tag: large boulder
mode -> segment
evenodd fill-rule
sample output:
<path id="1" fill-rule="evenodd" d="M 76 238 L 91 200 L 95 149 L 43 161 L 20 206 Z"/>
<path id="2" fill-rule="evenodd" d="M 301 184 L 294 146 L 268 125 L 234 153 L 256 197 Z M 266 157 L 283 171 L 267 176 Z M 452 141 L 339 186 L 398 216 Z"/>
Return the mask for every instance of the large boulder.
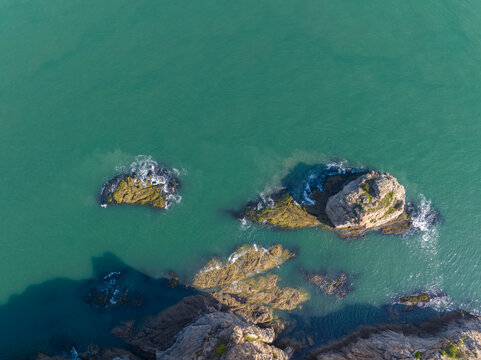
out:
<path id="1" fill-rule="evenodd" d="M 336 194 L 330 197 L 326 205 L 326 213 L 332 223 L 336 229 L 350 228 L 357 227 L 367 229 L 380 227 L 396 219 L 402 215 L 405 210 L 405 191 L 403 186 L 391 175 L 387 173 L 382 174 L 378 172 L 372 171 L 347 184 L 343 189 Z"/>

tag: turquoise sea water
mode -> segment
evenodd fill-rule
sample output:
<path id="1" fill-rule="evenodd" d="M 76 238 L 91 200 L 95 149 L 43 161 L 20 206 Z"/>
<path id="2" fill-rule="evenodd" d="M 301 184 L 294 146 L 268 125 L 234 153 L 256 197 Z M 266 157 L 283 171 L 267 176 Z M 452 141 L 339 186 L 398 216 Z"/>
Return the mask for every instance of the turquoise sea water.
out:
<path id="1" fill-rule="evenodd" d="M 480 311 L 481 293 L 479 231 L 481 219 L 480 165 L 481 149 L 481 3 L 474 1 L 239 1 L 35 1 L 3 0 L 0 6 L 0 187 L 0 334 L 43 327 L 46 337 L 64 331 L 51 325 L 58 318 L 67 319 L 72 327 L 87 328 L 82 301 L 57 309 L 40 324 L 18 310 L 13 317 L 10 305 L 24 302 L 35 309 L 34 290 L 57 278 L 75 282 L 93 276 L 92 259 L 109 251 L 129 266 L 152 277 L 164 277 L 172 268 L 188 281 L 213 253 L 225 256 L 244 242 L 264 245 L 280 243 L 298 250 L 298 256 L 278 270 L 286 284 L 302 286 L 312 291 L 312 299 L 298 316 L 332 317 L 356 306 L 378 307 L 393 301 L 398 294 L 428 289 L 445 295 L 432 306 Z M 430 203 L 443 217 L 437 225 L 408 238 L 372 234 L 353 242 L 343 241 L 334 234 L 317 229 L 282 233 L 242 225 L 225 213 L 275 186 L 299 163 L 314 164 L 334 162 L 391 172 L 405 186 L 409 200 Z M 183 201 L 165 212 L 129 207 L 99 207 L 97 200 L 102 183 L 131 164 L 140 153 L 181 171 Z M 301 267 L 311 270 L 345 271 L 353 276 L 354 291 L 342 300 L 326 298 L 303 282 L 297 270 Z M 30 337 L 16 339 L 25 348 L 40 346 Z"/>

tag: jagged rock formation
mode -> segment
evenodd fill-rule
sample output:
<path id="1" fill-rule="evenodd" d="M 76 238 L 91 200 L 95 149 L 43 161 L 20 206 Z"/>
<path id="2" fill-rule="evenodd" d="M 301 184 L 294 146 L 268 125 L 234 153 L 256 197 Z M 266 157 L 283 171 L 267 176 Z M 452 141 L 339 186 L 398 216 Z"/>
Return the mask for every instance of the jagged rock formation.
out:
<path id="1" fill-rule="evenodd" d="M 267 249 L 253 245 L 245 244 L 229 256 L 228 261 L 223 261 L 218 258 L 213 259 L 194 276 L 193 286 L 200 289 L 211 288 L 239 281 L 271 269 L 281 264 L 285 261 L 296 256 L 287 249 L 283 249 L 281 245 L 274 245 Z"/>
<path id="2" fill-rule="evenodd" d="M 226 262 L 216 259 L 211 260 L 194 278 L 194 287 L 205 289 L 222 304 L 226 306 L 236 314 L 253 323 L 272 327 L 278 332 L 284 328 L 286 323 L 276 318 L 273 309 L 286 310 L 293 310 L 309 298 L 307 293 L 298 289 L 279 287 L 277 283 L 279 279 L 277 275 L 258 276 L 254 278 L 249 278 L 271 269 L 281 264 L 288 259 L 294 257 L 293 253 L 278 244 L 266 249 L 253 245 L 244 245 L 235 251 Z"/>
<path id="3" fill-rule="evenodd" d="M 144 359 L 155 359 L 156 352 L 165 350 L 174 344 L 176 334 L 196 318 L 206 313 L 223 309 L 222 305 L 212 297 L 208 295 L 188 296 L 175 305 L 154 316 L 148 318 L 142 322 L 131 321 L 116 327 L 112 330 L 112 334 L 125 341 L 129 346 L 133 348 L 136 355 Z"/>
<path id="4" fill-rule="evenodd" d="M 227 308 L 208 295 L 198 295 L 185 298 L 181 302 L 140 324 L 130 322 L 113 330 L 113 334 L 126 341 L 140 359 L 172 360 L 177 359 L 220 359 L 224 360 L 245 359 L 288 359 L 291 353 L 290 349 L 282 350 L 271 345 L 276 336 L 273 328 L 261 328 L 234 314 Z"/>
<path id="5" fill-rule="evenodd" d="M 275 318 L 273 311 L 274 309 L 283 310 L 294 310 L 303 302 L 309 299 L 308 293 L 300 290 L 286 287 L 282 288 L 277 285 L 278 279 L 277 275 L 270 274 L 268 275 L 242 281 L 222 287 L 219 291 L 212 292 L 212 296 L 235 313 L 255 324 L 259 324 L 273 327 L 277 333 L 285 327 L 285 323 Z"/>
<path id="6" fill-rule="evenodd" d="M 307 359 L 311 360 L 340 360 L 347 359 L 352 360 L 417 359 L 429 360 L 438 359 L 481 359 L 481 318 L 464 312 L 459 311 L 430 319 L 417 327 L 412 325 L 402 327 L 385 325 L 374 328 L 365 328 L 344 338 L 337 342 L 313 352 Z"/>
<path id="7" fill-rule="evenodd" d="M 160 166 L 149 157 L 138 159 L 138 163 L 133 163 L 130 173 L 126 173 L 120 174 L 105 183 L 102 189 L 100 199 L 100 205 L 105 206 L 112 204 L 126 204 L 147 206 L 159 209 L 167 208 L 174 202 L 180 201 L 179 195 L 177 194 L 180 183 L 173 171 L 163 166 Z"/>
<path id="8" fill-rule="evenodd" d="M 273 359 L 288 360 L 290 355 L 290 350 L 283 351 L 271 345 L 275 338 L 275 331 L 271 328 L 260 328 L 247 322 L 241 318 L 229 312 L 216 311 L 199 317 L 177 334 L 175 343 L 167 350 L 156 353 L 156 360 L 199 359 L 215 359 L 228 360 L 241 359 L 250 360 Z"/>
<path id="9" fill-rule="evenodd" d="M 304 185 L 310 192 L 304 191 L 304 198 L 296 201 L 293 191 L 286 188 L 247 204 L 238 214 L 240 218 L 264 225 L 273 226 L 281 229 L 290 230 L 313 227 L 320 227 L 337 231 L 342 237 L 353 238 L 363 236 L 370 230 L 379 230 L 387 234 L 404 232 L 412 226 L 412 222 L 405 210 L 406 201 L 404 187 L 390 174 L 371 171 L 337 168 L 337 172 L 324 174 L 310 175 L 309 182 L 319 176 L 317 183 Z M 328 167 L 329 171 L 333 171 L 333 167 Z"/>

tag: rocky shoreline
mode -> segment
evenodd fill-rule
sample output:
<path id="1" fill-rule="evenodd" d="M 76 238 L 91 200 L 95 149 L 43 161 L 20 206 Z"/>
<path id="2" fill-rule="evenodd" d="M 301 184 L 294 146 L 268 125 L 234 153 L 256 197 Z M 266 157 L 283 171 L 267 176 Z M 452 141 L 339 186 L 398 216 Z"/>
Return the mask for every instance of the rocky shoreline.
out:
<path id="1" fill-rule="evenodd" d="M 380 325 L 372 327 L 364 327 L 340 339 L 316 349 L 316 342 L 306 333 L 307 345 L 300 344 L 296 339 L 296 324 L 280 314 L 297 309 L 312 296 L 303 288 L 280 287 L 280 277 L 270 271 L 295 257 L 295 253 L 277 244 L 268 248 L 246 244 L 241 246 L 226 259 L 216 258 L 209 261 L 193 278 L 191 283 L 201 293 L 184 297 L 180 302 L 148 318 L 129 321 L 114 327 L 111 333 L 125 344 L 116 347 L 104 348 L 91 344 L 85 347 L 71 347 L 69 351 L 57 356 L 37 355 L 36 360 L 165 360 L 184 359 L 257 360 L 301 358 L 296 353 L 309 360 L 375 359 L 468 359 L 481 357 L 481 318 L 459 311 L 430 318 L 419 325 Z M 140 306 L 142 303 L 133 303 L 130 290 L 121 283 L 122 272 L 111 272 L 98 281 L 85 300 L 96 308 L 106 311 L 118 310 L 126 306 Z M 319 288 L 328 296 L 344 297 L 347 290 L 348 276 L 344 273 L 335 275 L 302 270 L 305 281 Z M 412 311 L 413 306 L 427 304 L 433 295 L 424 293 L 399 296 L 397 303 Z M 179 286 L 178 276 L 172 273 L 166 281 L 167 288 Z M 284 331 L 289 326 L 290 331 Z"/>

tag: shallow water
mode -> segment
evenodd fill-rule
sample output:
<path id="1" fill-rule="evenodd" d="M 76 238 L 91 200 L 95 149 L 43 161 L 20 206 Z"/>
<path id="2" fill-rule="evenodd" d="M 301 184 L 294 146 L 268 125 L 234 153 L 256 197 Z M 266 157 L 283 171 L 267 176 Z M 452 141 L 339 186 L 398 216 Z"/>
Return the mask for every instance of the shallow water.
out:
<path id="1" fill-rule="evenodd" d="M 249 241 L 265 246 L 279 242 L 300 252 L 297 257 L 278 270 L 287 284 L 297 284 L 313 291 L 312 299 L 298 316 L 330 317 L 355 326 L 353 311 L 345 319 L 341 309 L 377 308 L 394 300 L 398 294 L 426 289 L 447 294 L 436 303 L 437 308 L 460 308 L 479 312 L 481 295 L 479 235 L 481 204 L 479 160 L 481 128 L 480 18 L 481 4 L 474 1 L 405 2 L 380 0 L 363 3 L 347 1 L 245 1 L 241 3 L 169 1 L 65 1 L 31 2 L 4 0 L 0 6 L 0 158 L 4 173 L 0 178 L 0 301 L 8 307 L 15 293 L 35 301 L 27 287 L 61 277 L 74 281 L 92 277 L 91 258 L 109 251 L 130 266 L 153 277 L 163 277 L 173 268 L 188 280 L 213 253 L 227 257 L 236 246 Z M 443 221 L 408 238 L 373 234 L 353 242 L 342 241 L 335 234 L 315 229 L 293 232 L 275 232 L 242 225 L 224 212 L 238 208 L 247 200 L 277 186 L 295 165 L 334 162 L 391 172 L 405 187 L 409 200 L 430 202 L 440 213 Z M 117 173 L 119 167 L 127 168 L 141 153 L 180 171 L 182 201 L 164 212 L 128 207 L 100 207 L 97 201 L 102 184 Z M 301 281 L 298 269 L 344 271 L 353 276 L 354 291 L 342 300 L 326 298 Z M 0 334 L 23 322 L 17 318 L 0 315 Z M 33 322 L 54 336 L 61 330 Z M 34 338 L 18 339 L 24 347 L 34 347 Z M 72 318 L 71 324 L 82 324 L 84 320 Z"/>

